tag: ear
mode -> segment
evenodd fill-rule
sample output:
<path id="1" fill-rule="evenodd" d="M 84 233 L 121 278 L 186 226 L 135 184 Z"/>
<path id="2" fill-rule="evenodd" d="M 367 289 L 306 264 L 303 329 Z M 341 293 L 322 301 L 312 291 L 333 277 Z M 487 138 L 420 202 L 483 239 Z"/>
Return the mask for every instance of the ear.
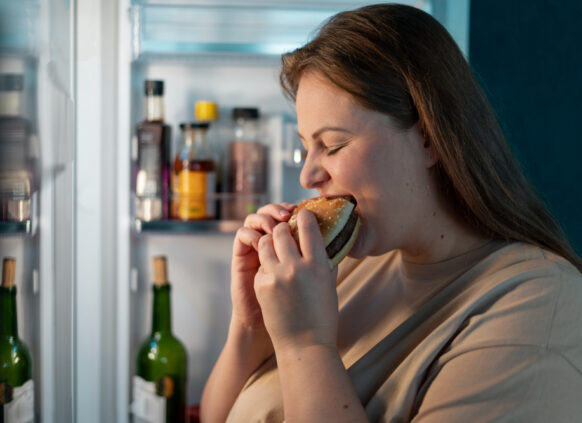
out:
<path id="1" fill-rule="evenodd" d="M 433 147 L 433 144 L 427 136 L 423 136 L 424 141 L 423 146 L 423 151 L 425 159 L 425 165 L 427 169 L 432 168 L 438 161 L 438 157 Z"/>
<path id="2" fill-rule="evenodd" d="M 411 129 L 416 142 L 420 150 L 420 154 L 422 155 L 424 164 L 427 169 L 432 168 L 438 161 L 438 156 L 428 135 L 417 122 Z"/>

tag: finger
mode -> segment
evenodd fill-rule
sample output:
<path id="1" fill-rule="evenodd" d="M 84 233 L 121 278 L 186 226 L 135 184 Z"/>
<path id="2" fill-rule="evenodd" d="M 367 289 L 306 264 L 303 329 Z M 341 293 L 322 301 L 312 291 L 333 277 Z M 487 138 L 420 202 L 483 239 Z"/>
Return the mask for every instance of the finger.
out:
<path id="1" fill-rule="evenodd" d="M 290 203 L 282 203 L 280 204 L 268 204 L 264 206 L 257 210 L 257 214 L 266 214 L 272 216 L 276 220 L 281 221 L 285 221 L 289 219 L 291 214 L 290 213 L 295 206 Z"/>
<path id="2" fill-rule="evenodd" d="M 288 224 L 284 222 L 279 224 L 274 228 L 273 235 L 273 240 L 275 252 L 280 262 L 291 260 L 295 261 L 300 259 L 301 257 L 298 246 L 293 238 Z"/>
<path id="3" fill-rule="evenodd" d="M 251 229 L 247 227 L 242 227 L 238 229 L 235 239 L 235 242 L 233 250 L 233 254 L 238 255 L 244 255 L 248 253 L 250 249 L 258 250 L 258 243 L 260 238 L 262 234 L 255 230 Z"/>
<path id="4" fill-rule="evenodd" d="M 269 215 L 256 213 L 257 214 L 251 214 L 247 216 L 244 222 L 244 227 L 254 230 L 258 231 L 262 234 L 271 234 L 273 229 L 279 222 Z"/>
<path id="5" fill-rule="evenodd" d="M 270 234 L 266 234 L 261 237 L 259 241 L 258 248 L 259 261 L 260 261 L 262 267 L 266 270 L 270 270 L 274 268 L 279 262 L 276 253 L 274 249 L 273 240 L 273 236 Z"/>
<path id="6" fill-rule="evenodd" d="M 291 212 L 298 206 L 292 203 L 286 202 L 282 202 L 284 203 L 279 204 L 283 207 L 288 211 Z"/>
<path id="7" fill-rule="evenodd" d="M 323 261 L 328 259 L 323 239 L 321 235 L 317 221 L 313 213 L 305 209 L 299 211 L 297 218 L 297 224 L 300 247 L 303 256 L 307 259 L 318 261 Z"/>

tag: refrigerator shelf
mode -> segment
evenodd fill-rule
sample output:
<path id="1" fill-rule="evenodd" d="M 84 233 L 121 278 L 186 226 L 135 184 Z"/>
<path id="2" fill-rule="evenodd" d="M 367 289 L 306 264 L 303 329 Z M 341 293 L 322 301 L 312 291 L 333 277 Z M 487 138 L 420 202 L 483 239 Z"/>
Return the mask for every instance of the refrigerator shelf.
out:
<path id="1" fill-rule="evenodd" d="M 0 235 L 28 235 L 32 234 L 32 227 L 31 220 L 30 219 L 20 222 L 0 222 Z"/>
<path id="2" fill-rule="evenodd" d="M 26 58 L 34 58 L 38 54 L 37 50 L 39 33 L 39 23 L 41 9 L 39 0 L 21 0 L 17 2 L 11 1 L 0 1 L 0 48 L 3 54 L 7 53 Z"/>
<path id="3" fill-rule="evenodd" d="M 239 2 L 227 5 L 223 2 L 209 3 L 144 3 L 131 5 L 130 14 L 132 29 L 132 60 L 143 60 L 147 58 L 168 56 L 173 59 L 188 59 L 192 58 L 230 56 L 254 59 L 259 58 L 279 58 L 281 54 L 303 45 L 310 37 L 314 29 L 337 10 L 337 4 L 319 4 L 319 7 L 307 7 L 287 2 L 280 2 L 274 7 L 267 7 L 263 4 Z"/>
<path id="4" fill-rule="evenodd" d="M 137 233 L 172 233 L 176 234 L 201 233 L 234 233 L 242 226 L 243 222 L 238 220 L 212 220 L 190 221 L 169 220 L 143 221 L 136 218 L 134 228 Z"/>

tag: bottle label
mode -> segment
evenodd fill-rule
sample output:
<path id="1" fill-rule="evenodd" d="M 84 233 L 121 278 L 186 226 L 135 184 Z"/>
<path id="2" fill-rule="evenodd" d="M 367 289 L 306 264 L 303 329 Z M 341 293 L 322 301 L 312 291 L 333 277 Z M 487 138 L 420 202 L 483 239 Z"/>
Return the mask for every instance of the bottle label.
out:
<path id="1" fill-rule="evenodd" d="M 215 211 L 214 198 L 209 194 L 213 193 L 216 182 L 215 172 L 201 171 L 193 171 L 184 169 L 179 173 L 178 188 L 179 202 L 178 209 L 179 218 L 186 220 L 193 219 L 211 218 L 215 216 Z"/>
<path id="2" fill-rule="evenodd" d="M 21 386 L 14 388 L 6 383 L 0 383 L 0 408 L 3 413 L 3 421 L 6 423 L 34 423 L 34 384 L 33 380 L 29 380 Z"/>
<path id="3" fill-rule="evenodd" d="M 134 401 L 131 406 L 131 410 L 134 415 L 134 423 L 165 423 L 166 419 L 166 397 L 157 395 L 156 382 L 149 382 L 138 376 L 134 376 L 133 385 L 133 395 Z"/>

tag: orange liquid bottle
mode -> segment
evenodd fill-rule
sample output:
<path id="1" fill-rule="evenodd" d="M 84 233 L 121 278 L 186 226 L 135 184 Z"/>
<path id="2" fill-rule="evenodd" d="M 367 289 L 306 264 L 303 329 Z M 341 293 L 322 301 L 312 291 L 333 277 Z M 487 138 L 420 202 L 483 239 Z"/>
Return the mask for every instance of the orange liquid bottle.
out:
<path id="1" fill-rule="evenodd" d="M 185 221 L 192 220 L 211 219 L 215 218 L 215 200 L 214 195 L 216 184 L 215 164 L 208 146 L 207 134 L 209 123 L 184 123 L 180 125 L 182 132 L 182 141 L 174 162 L 174 167 L 172 177 L 172 218 Z"/>

